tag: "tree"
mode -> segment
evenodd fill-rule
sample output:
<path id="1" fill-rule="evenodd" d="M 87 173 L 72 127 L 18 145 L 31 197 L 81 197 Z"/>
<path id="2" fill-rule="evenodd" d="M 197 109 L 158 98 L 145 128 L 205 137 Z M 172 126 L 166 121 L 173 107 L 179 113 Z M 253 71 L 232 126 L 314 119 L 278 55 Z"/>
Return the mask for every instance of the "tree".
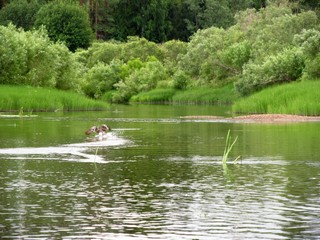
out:
<path id="1" fill-rule="evenodd" d="M 63 41 L 71 51 L 75 51 L 78 48 L 85 48 L 89 47 L 91 40 L 92 36 L 92 32 L 90 26 L 88 15 L 85 9 L 79 5 L 67 3 L 63 3 L 62 1 L 55 1 L 47 4 L 41 7 L 36 17 L 35 25 L 39 27 L 39 26 L 44 25 L 48 32 L 49 37 L 54 41 Z"/>
<path id="2" fill-rule="evenodd" d="M 58 43 L 53 43 L 48 37 L 46 32 L 43 28 L 38 30 L 26 31 L 20 28 L 18 29 L 10 23 L 8 27 L 0 26 L 0 84 L 22 85 L 26 85 L 46 87 L 56 87 L 62 89 L 66 89 L 79 90 L 80 88 L 78 71 L 79 69 L 74 57 L 65 45 Z"/>
<path id="3" fill-rule="evenodd" d="M 6 25 L 11 22 L 12 23 L 18 27 L 21 27 L 26 30 L 30 30 L 33 26 L 35 21 L 35 16 L 38 11 L 40 7 L 40 4 L 36 1 L 18 0 L 14 0 L 1 9 L 0 14 L 0 24 L 2 25 Z"/>

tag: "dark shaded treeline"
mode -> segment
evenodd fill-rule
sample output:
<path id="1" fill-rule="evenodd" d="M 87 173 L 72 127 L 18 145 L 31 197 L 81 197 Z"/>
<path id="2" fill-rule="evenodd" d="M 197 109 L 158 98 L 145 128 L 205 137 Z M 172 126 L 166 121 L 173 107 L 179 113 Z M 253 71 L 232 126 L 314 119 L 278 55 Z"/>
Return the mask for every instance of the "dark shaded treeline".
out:
<path id="1" fill-rule="evenodd" d="M 122 41 L 126 40 L 128 36 L 139 36 L 158 43 L 167 41 L 173 39 L 188 41 L 190 36 L 199 29 L 203 29 L 214 26 L 226 28 L 233 25 L 235 22 L 234 16 L 238 11 L 250 8 L 260 9 L 266 7 L 268 1 L 264 0 L 167 0 L 68 0 L 71 2 L 77 3 L 88 8 L 91 27 L 97 39 L 109 40 L 113 39 Z M 320 5 L 319 0 L 291 0 L 293 10 L 298 11 L 310 9 L 315 10 L 319 9 Z M 51 0 L 0 0 L 0 8 L 18 1 L 36 5 L 34 11 Z M 27 22 L 32 21 L 32 17 L 23 19 L 23 24 L 29 26 L 33 24 Z M 269 2 L 276 2 L 280 5 L 288 2 L 288 0 L 275 0 Z"/>

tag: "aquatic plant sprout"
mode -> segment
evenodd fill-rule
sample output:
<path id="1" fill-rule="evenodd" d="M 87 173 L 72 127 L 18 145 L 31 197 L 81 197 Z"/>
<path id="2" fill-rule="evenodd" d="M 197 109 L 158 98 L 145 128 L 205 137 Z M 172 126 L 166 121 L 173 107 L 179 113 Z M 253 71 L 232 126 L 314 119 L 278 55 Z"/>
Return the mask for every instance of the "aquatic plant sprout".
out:
<path id="1" fill-rule="evenodd" d="M 225 165 L 226 165 L 229 153 L 230 153 L 232 149 L 238 138 L 238 136 L 235 138 L 233 142 L 232 142 L 230 134 L 230 129 L 229 129 L 227 134 L 225 147 L 222 160 L 222 164 Z M 238 160 L 238 159 L 239 158 L 235 159 Z"/>

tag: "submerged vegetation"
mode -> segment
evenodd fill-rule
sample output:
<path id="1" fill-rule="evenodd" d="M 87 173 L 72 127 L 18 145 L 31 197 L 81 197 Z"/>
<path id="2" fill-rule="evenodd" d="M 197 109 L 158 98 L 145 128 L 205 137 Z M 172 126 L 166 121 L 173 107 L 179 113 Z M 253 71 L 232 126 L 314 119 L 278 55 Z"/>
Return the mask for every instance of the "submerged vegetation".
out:
<path id="1" fill-rule="evenodd" d="M 188 1 L 183 1 L 186 7 L 195 11 L 199 26 L 190 21 L 189 29 L 191 33 L 188 42 L 179 40 L 169 40 L 165 35 L 157 36 L 153 31 L 155 26 L 162 26 L 163 22 L 148 22 L 148 32 L 143 31 L 135 36 L 125 33 L 128 29 L 107 41 L 91 41 L 88 37 L 88 26 L 90 20 L 93 27 L 91 7 L 77 1 L 57 1 L 53 3 L 37 3 L 30 1 L 33 7 L 19 8 L 28 4 L 23 0 L 13 0 L 10 4 L 0 10 L 0 21 L 5 25 L 0 27 L 0 85 L 20 85 L 73 91 L 93 99 L 116 103 L 141 102 L 153 102 L 221 104 L 238 102 L 234 106 L 235 111 L 248 112 L 286 112 L 304 114 L 320 115 L 315 98 L 308 98 L 308 104 L 296 103 L 295 109 L 283 104 L 275 110 L 270 102 L 274 101 L 272 93 L 277 85 L 290 86 L 287 91 L 295 91 L 296 81 L 300 82 L 300 88 L 308 88 L 309 79 L 320 79 L 320 24 L 317 5 L 308 6 L 284 0 L 265 1 L 261 5 L 248 1 L 242 5 L 223 13 L 228 22 L 221 22 L 214 14 L 216 0 L 205 1 L 205 7 L 196 1 L 193 5 Z M 156 13 L 163 18 L 170 15 L 168 11 L 172 5 L 165 1 L 149 1 L 145 10 L 149 14 Z M 79 30 L 73 23 L 77 18 L 68 18 L 70 30 L 66 32 L 56 32 L 65 26 L 65 18 L 79 11 L 84 27 Z M 24 25 L 18 21 L 14 21 L 15 15 L 9 13 L 10 6 L 17 10 L 17 20 L 21 11 L 28 11 L 30 24 Z M 270 88 L 264 98 L 266 103 L 262 103 L 257 107 L 249 107 L 250 104 L 255 105 L 259 102 L 253 96 L 266 88 Z M 113 28 L 115 23 L 111 18 L 106 18 L 110 23 L 109 36 L 113 36 L 118 29 Z M 13 17 L 11 21 L 24 28 L 20 28 L 2 21 L 7 14 Z M 10 109 L 19 109 L 21 104 L 13 103 L 4 108 Z M 115 12 L 105 12 L 111 17 L 118 16 L 115 8 Z M 130 2 L 126 11 L 132 10 L 135 3 Z M 102 33 L 94 26 L 96 37 Z M 158 34 L 164 34 L 169 28 L 163 28 Z M 118 6 L 121 2 L 114 1 L 111 5 Z M 14 4 L 20 1 L 24 1 L 24 5 Z M 315 91 L 310 90 L 308 94 L 313 95 Z M 54 9 L 54 17 L 49 17 Z M 65 35 L 72 32 L 72 36 Z"/>
<path id="2" fill-rule="evenodd" d="M 106 110 L 109 106 L 107 103 L 90 99 L 73 92 L 70 92 L 53 89 L 45 88 L 40 88 L 20 86 L 12 86 L 2 85 L 0 88 L 0 111 L 17 111 L 22 112 L 50 111 L 71 111 L 88 110 L 86 111 L 95 110 Z"/>

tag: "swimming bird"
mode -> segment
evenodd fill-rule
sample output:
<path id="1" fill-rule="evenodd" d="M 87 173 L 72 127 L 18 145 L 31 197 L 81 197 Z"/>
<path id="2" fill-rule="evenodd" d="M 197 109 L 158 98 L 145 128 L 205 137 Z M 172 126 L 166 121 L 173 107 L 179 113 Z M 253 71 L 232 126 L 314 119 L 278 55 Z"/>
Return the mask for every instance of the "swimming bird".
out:
<path id="1" fill-rule="evenodd" d="M 102 137 L 109 131 L 111 131 L 111 128 L 107 125 L 106 124 L 102 124 L 100 127 L 94 126 L 93 126 L 86 131 L 85 132 L 86 135 L 89 135 L 95 132 L 96 133 L 98 134 L 94 137 L 104 138 Z"/>

